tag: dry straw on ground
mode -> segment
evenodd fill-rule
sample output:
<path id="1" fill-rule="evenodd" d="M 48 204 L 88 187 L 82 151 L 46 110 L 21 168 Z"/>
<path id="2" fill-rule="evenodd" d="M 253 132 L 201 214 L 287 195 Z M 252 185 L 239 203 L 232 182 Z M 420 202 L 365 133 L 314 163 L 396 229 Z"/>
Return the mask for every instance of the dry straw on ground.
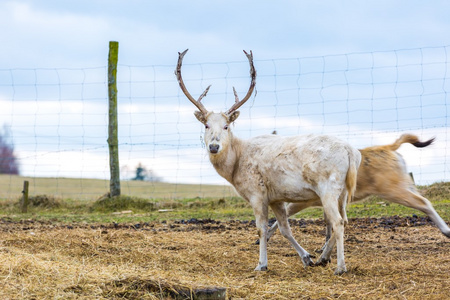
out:
<path id="1" fill-rule="evenodd" d="M 0 299 L 166 299 L 174 296 L 180 287 L 191 290 L 209 287 L 224 287 L 230 299 L 382 299 L 386 298 L 403 299 L 443 299 L 450 294 L 450 241 L 425 219 L 414 218 L 366 219 L 351 220 L 346 230 L 345 250 L 348 272 L 342 276 L 334 276 L 335 258 L 329 266 L 304 269 L 293 248 L 278 233 L 269 244 L 269 269 L 266 273 L 253 271 L 258 259 L 258 246 L 254 244 L 257 232 L 251 222 L 231 222 L 195 221 L 160 223 L 90 225 L 76 224 L 70 226 L 30 221 L 14 222 L 4 218 L 0 220 Z M 324 226 L 322 221 L 297 221 L 292 224 L 294 234 L 301 245 L 312 253 L 322 245 Z"/>

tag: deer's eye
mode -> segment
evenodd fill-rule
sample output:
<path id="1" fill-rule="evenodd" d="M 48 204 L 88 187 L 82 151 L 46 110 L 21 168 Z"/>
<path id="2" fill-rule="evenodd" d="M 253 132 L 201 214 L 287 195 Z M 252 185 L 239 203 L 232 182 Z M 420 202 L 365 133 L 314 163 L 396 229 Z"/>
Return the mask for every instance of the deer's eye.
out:
<path id="1" fill-rule="evenodd" d="M 225 130 L 228 130 L 228 125 L 226 125 L 222 128 Z"/>
<path id="2" fill-rule="evenodd" d="M 211 127 L 207 124 L 205 124 L 205 129 L 209 129 Z"/>

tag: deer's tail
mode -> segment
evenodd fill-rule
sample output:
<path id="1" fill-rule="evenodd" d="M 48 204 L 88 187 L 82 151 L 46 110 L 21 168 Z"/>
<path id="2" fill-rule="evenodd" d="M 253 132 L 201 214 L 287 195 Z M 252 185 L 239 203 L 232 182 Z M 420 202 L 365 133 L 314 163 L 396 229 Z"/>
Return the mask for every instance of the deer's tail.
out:
<path id="1" fill-rule="evenodd" d="M 433 143 L 435 139 L 434 137 L 424 142 L 421 142 L 417 136 L 412 134 L 402 134 L 393 144 L 387 145 L 390 150 L 395 151 L 404 143 L 409 143 L 415 146 L 416 147 L 421 148 L 426 147 Z"/>

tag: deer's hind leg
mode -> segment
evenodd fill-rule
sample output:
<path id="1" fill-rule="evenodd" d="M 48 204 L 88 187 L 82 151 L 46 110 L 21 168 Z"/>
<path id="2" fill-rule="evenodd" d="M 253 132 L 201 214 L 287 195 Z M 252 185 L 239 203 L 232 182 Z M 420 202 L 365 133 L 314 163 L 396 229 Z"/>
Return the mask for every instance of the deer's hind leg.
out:
<path id="1" fill-rule="evenodd" d="M 339 196 L 336 196 L 336 193 L 327 193 L 323 198 L 322 203 L 328 222 L 332 229 L 332 233 L 330 238 L 326 244 L 325 248 L 322 253 L 317 263 L 318 265 L 322 265 L 326 264 L 330 261 L 331 253 L 333 249 L 335 244 L 337 245 L 337 267 L 334 274 L 339 275 L 345 273 L 347 270 L 345 265 L 344 250 L 344 236 L 345 218 L 341 216 L 341 210 L 339 206 Z"/>
<path id="2" fill-rule="evenodd" d="M 288 221 L 288 217 L 286 211 L 285 204 L 282 202 L 277 202 L 270 205 L 276 217 L 281 234 L 288 240 L 297 252 L 301 258 L 304 267 L 313 266 L 314 264 L 309 253 L 304 249 L 300 246 L 293 236 Z"/>

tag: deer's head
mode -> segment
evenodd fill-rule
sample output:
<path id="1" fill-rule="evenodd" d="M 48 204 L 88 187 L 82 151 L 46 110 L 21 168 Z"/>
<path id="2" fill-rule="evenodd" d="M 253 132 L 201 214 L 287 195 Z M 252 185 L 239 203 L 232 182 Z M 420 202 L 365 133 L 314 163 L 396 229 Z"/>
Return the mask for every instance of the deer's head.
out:
<path id="1" fill-rule="evenodd" d="M 252 52 L 248 53 L 244 51 L 249 61 L 250 67 L 251 83 L 248 91 L 245 97 L 240 101 L 234 86 L 233 90 L 235 97 L 235 102 L 230 109 L 225 112 L 216 113 L 208 111 L 203 105 L 201 101 L 206 95 L 210 87 L 209 85 L 196 101 L 187 90 L 182 78 L 181 73 L 182 60 L 188 49 L 179 54 L 177 67 L 175 71 L 176 76 L 181 89 L 186 96 L 199 110 L 194 112 L 194 114 L 199 121 L 205 125 L 205 137 L 204 137 L 207 150 L 211 155 L 216 155 L 225 149 L 230 145 L 230 136 L 231 138 L 230 124 L 236 120 L 240 114 L 237 109 L 245 103 L 250 97 L 253 92 L 256 82 L 256 72 L 253 63 L 253 57 Z"/>

